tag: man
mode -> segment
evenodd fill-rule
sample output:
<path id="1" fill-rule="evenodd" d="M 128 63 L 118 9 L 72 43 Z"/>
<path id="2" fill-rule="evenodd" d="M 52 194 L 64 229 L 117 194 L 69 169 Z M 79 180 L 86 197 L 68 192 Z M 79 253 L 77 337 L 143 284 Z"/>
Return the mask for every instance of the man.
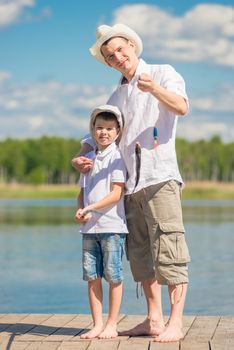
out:
<path id="1" fill-rule="evenodd" d="M 119 146 L 126 164 L 129 176 L 126 185 L 125 207 L 129 232 L 127 240 L 127 252 L 133 276 L 136 282 L 141 282 L 147 302 L 148 312 L 146 320 L 129 331 L 122 332 L 122 335 L 154 335 L 156 341 L 163 342 L 177 341 L 183 338 L 182 325 L 182 318 L 188 282 L 187 264 L 190 260 L 184 234 L 180 196 L 180 189 L 183 182 L 178 169 L 175 147 L 175 140 L 177 116 L 186 114 L 188 110 L 188 100 L 183 79 L 170 65 L 150 65 L 139 58 L 142 51 L 142 42 L 139 36 L 130 28 L 122 24 L 117 24 L 112 27 L 105 25 L 97 27 L 97 40 L 90 50 L 91 54 L 99 61 L 106 65 L 119 71 L 122 75 L 119 85 L 109 99 L 108 104 L 116 105 L 124 115 L 125 121 L 124 129 Z M 72 163 L 79 171 L 84 172 L 92 167 L 92 162 L 84 156 L 91 148 L 93 141 L 89 138 L 83 141 L 83 148 L 80 156 Z M 161 284 L 168 285 L 171 309 L 170 317 L 166 325 L 164 324 L 161 301 Z"/>

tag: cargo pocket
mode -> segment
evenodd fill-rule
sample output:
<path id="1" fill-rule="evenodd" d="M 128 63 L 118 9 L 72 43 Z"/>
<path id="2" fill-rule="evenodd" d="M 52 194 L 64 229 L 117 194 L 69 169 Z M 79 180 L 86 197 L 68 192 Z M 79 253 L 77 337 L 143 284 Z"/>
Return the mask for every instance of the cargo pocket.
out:
<path id="1" fill-rule="evenodd" d="M 159 244 L 158 261 L 163 264 L 179 264 L 186 263 L 190 261 L 189 251 L 185 239 L 184 230 L 183 226 L 179 225 L 164 223 L 159 223 L 161 233 L 159 237 Z"/>

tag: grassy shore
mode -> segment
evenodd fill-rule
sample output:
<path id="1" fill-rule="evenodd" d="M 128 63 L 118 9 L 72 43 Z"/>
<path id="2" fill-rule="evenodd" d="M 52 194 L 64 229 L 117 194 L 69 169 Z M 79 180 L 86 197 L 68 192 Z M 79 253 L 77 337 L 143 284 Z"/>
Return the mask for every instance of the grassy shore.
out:
<path id="1" fill-rule="evenodd" d="M 0 198 L 4 199 L 15 198 L 21 199 L 26 198 L 69 198 L 76 198 L 78 191 L 78 187 L 75 185 L 40 185 L 36 186 L 23 184 L 0 184 Z M 234 183 L 226 183 L 204 182 L 188 182 L 185 187 L 183 191 L 183 199 L 234 199 Z"/>

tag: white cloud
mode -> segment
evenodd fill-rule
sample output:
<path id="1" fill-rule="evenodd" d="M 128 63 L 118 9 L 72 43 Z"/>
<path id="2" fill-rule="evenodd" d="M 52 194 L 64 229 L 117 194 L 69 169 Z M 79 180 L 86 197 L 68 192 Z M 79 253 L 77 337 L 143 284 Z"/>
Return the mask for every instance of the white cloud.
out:
<path id="1" fill-rule="evenodd" d="M 35 7 L 36 3 L 36 0 L 1 0 L 0 3 L 0 28 L 6 27 L 11 25 L 18 21 L 24 13 L 24 10 L 28 7 Z M 38 15 L 26 14 L 24 19 L 27 21 L 37 21 L 51 16 L 51 9 L 48 7 L 43 7 Z"/>
<path id="2" fill-rule="evenodd" d="M 57 81 L 50 81 L 30 83 L 22 85 L 16 83 L 11 77 L 9 73 L 1 71 L 0 76 L 0 138 L 13 137 L 37 137 L 43 135 L 58 135 L 66 137 L 80 137 L 88 132 L 89 114 L 97 105 L 105 103 L 111 91 L 105 91 L 104 87 L 99 88 L 95 87 L 72 84 L 63 84 Z"/>
<path id="3" fill-rule="evenodd" d="M 56 135 L 66 137 L 75 137 L 80 138 L 88 132 L 89 117 L 92 109 L 99 105 L 104 104 L 111 93 L 104 88 L 95 86 L 72 84 L 64 84 L 58 81 L 47 81 L 24 84 L 20 84 L 14 81 L 9 72 L 1 71 L 0 76 L 0 138 L 12 137 L 15 138 L 21 138 L 38 137 L 42 135 Z M 178 129 L 178 136 L 185 137 L 191 140 L 203 138 L 206 139 L 218 133 L 222 139 L 226 141 L 230 141 L 234 139 L 233 118 L 230 116 L 234 114 L 234 88 L 230 85 L 220 85 L 218 93 L 213 93 L 209 96 L 199 96 L 191 97 L 191 109 L 190 114 L 186 117 L 179 118 Z"/>
<path id="4" fill-rule="evenodd" d="M 35 1 L 33 0 L 2 0 L 0 4 L 0 27 L 4 27 L 9 25 L 16 21 L 20 16 L 25 7 L 31 6 L 31 7 L 35 5 Z"/>
<path id="5" fill-rule="evenodd" d="M 217 112 L 230 112 L 234 113 L 234 87 L 233 85 L 223 84 L 224 85 L 220 85 L 218 91 L 214 91 L 211 96 L 204 96 L 194 97 L 192 100 L 192 105 L 191 103 L 192 108 L 194 108 L 202 111 Z"/>
<path id="6" fill-rule="evenodd" d="M 218 120 L 214 118 L 210 118 L 205 114 L 199 115 L 198 115 L 179 118 L 177 130 L 177 137 L 186 138 L 192 141 L 195 141 L 203 139 L 209 139 L 216 135 L 220 136 L 221 139 L 225 142 L 232 142 L 234 138 L 234 129 L 232 126 L 232 122 L 229 123 L 224 121 L 223 118 L 219 118 Z"/>
<path id="7" fill-rule="evenodd" d="M 144 55 L 151 58 L 159 58 L 191 62 L 198 62 L 207 61 L 214 64 L 234 67 L 234 8 L 222 5 L 208 4 L 200 4 L 193 8 L 182 16 L 178 17 L 160 9 L 160 7 L 143 4 L 137 4 L 133 5 L 126 5 L 117 9 L 114 14 L 114 19 L 113 23 L 124 23 L 136 30 L 143 40 L 144 48 Z"/>

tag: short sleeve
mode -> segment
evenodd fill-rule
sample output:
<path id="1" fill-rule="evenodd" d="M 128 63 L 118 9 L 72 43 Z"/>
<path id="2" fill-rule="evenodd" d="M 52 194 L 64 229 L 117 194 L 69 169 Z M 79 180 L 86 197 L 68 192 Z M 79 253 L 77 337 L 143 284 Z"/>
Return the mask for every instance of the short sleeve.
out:
<path id="1" fill-rule="evenodd" d="M 84 188 L 85 186 L 85 176 L 82 174 L 80 174 L 79 181 L 78 180 L 78 185 L 80 188 Z"/>
<path id="2" fill-rule="evenodd" d="M 111 181 L 112 183 L 115 182 L 125 183 L 127 178 L 127 172 L 125 164 L 120 152 L 117 152 L 115 157 L 112 161 L 111 168 Z"/>
<path id="3" fill-rule="evenodd" d="M 90 145 L 91 147 L 95 148 L 96 146 L 95 142 L 91 136 L 92 135 L 89 134 L 85 135 L 83 139 L 82 138 L 81 143 L 82 145 L 86 143 Z"/>
<path id="4" fill-rule="evenodd" d="M 181 75 L 177 72 L 176 71 L 172 66 L 168 65 L 163 65 L 162 83 L 161 81 L 161 83 L 163 87 L 169 91 L 173 92 L 185 98 L 188 104 L 188 99 L 185 88 L 185 84 L 184 80 Z"/>

